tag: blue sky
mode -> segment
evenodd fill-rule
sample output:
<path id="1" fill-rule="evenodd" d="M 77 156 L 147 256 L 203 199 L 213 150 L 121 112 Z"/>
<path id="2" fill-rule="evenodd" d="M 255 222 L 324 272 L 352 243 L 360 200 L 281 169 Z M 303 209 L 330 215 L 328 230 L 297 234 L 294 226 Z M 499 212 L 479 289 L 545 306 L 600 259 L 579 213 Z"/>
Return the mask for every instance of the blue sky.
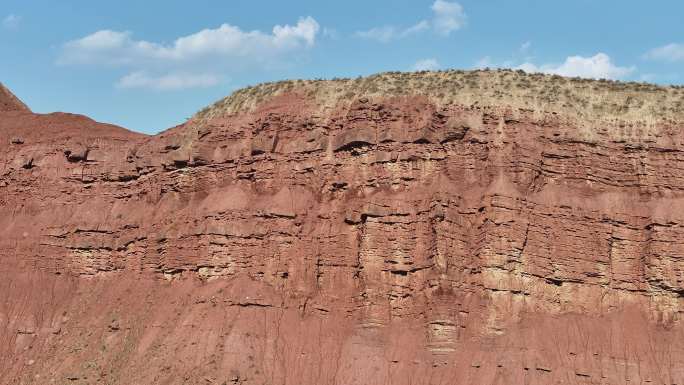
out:
<path id="1" fill-rule="evenodd" d="M 239 0 L 148 1 L 2 0 L 0 7 L 0 79 L 36 112 L 66 111 L 86 114 L 97 120 L 114 123 L 141 132 L 154 133 L 180 123 L 206 105 L 243 86 L 279 79 L 349 77 L 393 70 L 505 67 L 575 76 L 644 81 L 666 84 L 684 84 L 684 1 L 577 0 L 571 1 L 527 0 L 453 1 L 441 0 L 348 0 L 343 2 Z"/>

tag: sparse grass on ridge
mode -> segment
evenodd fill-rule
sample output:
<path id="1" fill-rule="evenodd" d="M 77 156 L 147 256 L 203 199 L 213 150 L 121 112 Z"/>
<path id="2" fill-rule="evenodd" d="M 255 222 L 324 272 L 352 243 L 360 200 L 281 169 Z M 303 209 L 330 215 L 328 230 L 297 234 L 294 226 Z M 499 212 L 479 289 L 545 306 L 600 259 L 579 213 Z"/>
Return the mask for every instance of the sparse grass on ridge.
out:
<path id="1" fill-rule="evenodd" d="M 225 116 L 254 110 L 258 104 L 274 96 L 288 92 L 297 92 L 307 96 L 323 110 L 335 106 L 343 106 L 361 97 L 376 98 L 413 95 L 424 95 L 439 105 L 455 104 L 532 110 L 539 113 L 556 112 L 582 123 L 636 123 L 650 127 L 660 122 L 684 123 L 684 86 L 661 86 L 645 83 L 568 78 L 555 75 L 533 74 L 512 70 L 485 70 L 469 71 L 452 70 L 413 72 L 390 72 L 352 79 L 312 80 L 291 80 L 267 83 L 241 89 L 199 112 L 194 119 L 199 121 L 218 116 Z"/>

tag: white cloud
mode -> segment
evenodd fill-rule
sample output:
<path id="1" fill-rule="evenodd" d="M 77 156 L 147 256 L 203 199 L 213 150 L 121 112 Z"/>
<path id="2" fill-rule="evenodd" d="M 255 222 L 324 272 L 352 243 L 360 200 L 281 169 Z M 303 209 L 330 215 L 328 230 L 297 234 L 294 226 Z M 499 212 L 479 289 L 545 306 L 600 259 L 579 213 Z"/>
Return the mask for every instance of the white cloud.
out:
<path id="1" fill-rule="evenodd" d="M 482 69 L 486 68 L 497 67 L 493 62 L 490 56 L 485 56 L 477 61 L 475 64 L 475 68 Z"/>
<path id="2" fill-rule="evenodd" d="M 569 56 L 562 64 L 558 65 L 546 64 L 539 66 L 529 62 L 526 62 L 516 67 L 530 73 L 545 73 L 571 77 L 618 79 L 623 78 L 629 75 L 635 71 L 635 67 L 623 67 L 615 65 L 609 56 L 604 53 L 598 53 L 592 57 L 573 56 Z"/>
<path id="3" fill-rule="evenodd" d="M 336 29 L 332 28 L 327 28 L 327 27 L 322 29 L 322 36 L 331 39 L 335 40 L 339 39 L 340 35 L 338 31 Z"/>
<path id="4" fill-rule="evenodd" d="M 641 74 L 638 78 L 640 81 L 652 83 L 665 84 L 675 84 L 680 83 L 682 78 L 681 74 L 674 72 L 661 72 L 657 73 L 645 73 Z"/>
<path id="5" fill-rule="evenodd" d="M 137 71 L 125 76 L 118 81 L 117 87 L 122 88 L 145 88 L 165 91 L 168 90 L 179 90 L 191 88 L 205 88 L 217 85 L 220 81 L 219 77 L 209 74 L 172 73 L 160 76 L 152 76 L 143 71 Z"/>
<path id="6" fill-rule="evenodd" d="M 384 43 L 403 38 L 431 29 L 436 33 L 447 36 L 453 31 L 457 30 L 465 26 L 467 18 L 462 6 L 456 2 L 449 2 L 442 0 L 436 0 L 431 7 L 433 14 L 432 20 L 420 20 L 415 24 L 407 28 L 401 28 L 389 25 L 356 32 L 355 36 L 378 41 Z"/>
<path id="7" fill-rule="evenodd" d="M 667 45 L 653 49 L 646 53 L 645 56 L 646 58 L 654 60 L 659 60 L 672 62 L 679 61 L 684 61 L 684 44 L 671 43 Z"/>
<path id="8" fill-rule="evenodd" d="M 453 31 L 460 29 L 466 24 L 466 15 L 461 5 L 456 2 L 449 2 L 442 0 L 436 0 L 431 7 L 434 13 L 433 26 L 437 32 L 443 35 L 448 35 Z"/>
<path id="9" fill-rule="evenodd" d="M 430 24 L 427 20 L 422 20 L 420 21 L 414 25 L 404 30 L 401 37 L 403 37 L 426 30 L 430 28 Z"/>
<path id="10" fill-rule="evenodd" d="M 431 71 L 436 70 L 440 68 L 440 64 L 439 63 L 436 59 L 432 58 L 427 58 L 429 59 L 423 59 L 418 61 L 412 66 L 412 70 L 415 71 Z"/>
<path id="11" fill-rule="evenodd" d="M 284 65 L 296 59 L 295 55 L 313 47 L 321 29 L 316 20 L 311 17 L 299 18 L 295 25 L 275 25 L 269 34 L 258 30 L 247 31 L 226 23 L 214 29 L 205 29 L 189 35 L 179 37 L 169 43 L 158 42 L 136 39 L 130 31 L 101 30 L 64 44 L 56 63 L 62 65 L 82 65 L 124 67 L 129 69 L 130 73 L 119 80 L 115 85 L 120 88 L 144 88 L 160 90 L 174 90 L 192 88 L 210 87 L 221 83 L 221 77 L 214 74 L 259 68 L 272 68 Z"/>
<path id="12" fill-rule="evenodd" d="M 520 53 L 525 54 L 530 50 L 532 44 L 531 41 L 527 41 L 520 45 L 519 51 Z"/>
<path id="13" fill-rule="evenodd" d="M 355 33 L 356 36 L 367 39 L 370 39 L 385 43 L 395 39 L 398 35 L 396 28 L 391 26 L 383 26 L 374 28 L 364 31 L 359 31 Z"/>
<path id="14" fill-rule="evenodd" d="M 658 77 L 659 76 L 653 73 L 645 73 L 639 76 L 639 80 L 645 82 L 653 82 L 657 80 Z"/>
<path id="15" fill-rule="evenodd" d="M 374 40 L 384 43 L 386 43 L 396 39 L 401 39 L 420 32 L 429 28 L 429 23 L 426 21 L 421 21 L 416 24 L 403 30 L 392 26 L 386 26 L 373 28 L 365 31 L 358 31 L 355 35 L 362 38 Z"/>
<path id="16" fill-rule="evenodd" d="M 225 23 L 216 29 L 206 29 L 190 35 L 177 38 L 172 44 L 166 44 L 133 39 L 131 32 L 102 30 L 79 39 L 67 42 L 64 46 L 58 64 L 95 64 L 128 65 L 166 61 L 180 62 L 203 59 L 211 57 L 252 59 L 258 61 L 281 54 L 313 46 L 320 27 L 316 20 L 310 17 L 300 19 L 296 25 L 274 26 L 270 34 L 259 31 L 244 31 L 237 27 Z"/>
<path id="17" fill-rule="evenodd" d="M 11 14 L 2 19 L 2 25 L 4 28 L 11 29 L 18 27 L 18 26 L 21 21 L 21 17 L 17 15 L 13 14 Z"/>
<path id="18" fill-rule="evenodd" d="M 524 41 L 516 50 L 512 52 L 509 58 L 500 62 L 493 60 L 491 56 L 485 56 L 476 61 L 473 68 L 483 69 L 486 68 L 510 68 L 515 67 L 522 62 L 533 62 L 533 57 L 529 55 L 532 45 L 532 41 Z"/>
<path id="19" fill-rule="evenodd" d="M 509 68 L 515 66 L 514 60 L 507 60 L 500 63 L 494 62 L 490 56 L 486 56 L 476 61 L 476 62 L 474 67 L 479 69 L 492 68 Z"/>

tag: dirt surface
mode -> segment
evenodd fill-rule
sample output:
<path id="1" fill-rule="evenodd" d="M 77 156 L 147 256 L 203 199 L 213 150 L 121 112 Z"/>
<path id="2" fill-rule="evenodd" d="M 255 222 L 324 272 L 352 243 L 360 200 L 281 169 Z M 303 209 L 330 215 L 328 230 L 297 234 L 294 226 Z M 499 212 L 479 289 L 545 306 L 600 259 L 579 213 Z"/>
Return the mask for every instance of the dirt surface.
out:
<path id="1" fill-rule="evenodd" d="M 34 115 L 6 90 L 0 90 L 0 344 L 0 384 L 412 384 L 684 384 L 684 124 L 674 119 L 614 122 L 611 126 L 578 127 L 572 115 L 510 106 L 436 102 L 418 91 L 401 96 L 356 95 L 323 110 L 311 94 L 292 87 L 263 98 L 247 111 L 205 112 L 187 123 L 150 137 L 69 114 Z M 672 105 L 671 116 L 684 115 Z"/>

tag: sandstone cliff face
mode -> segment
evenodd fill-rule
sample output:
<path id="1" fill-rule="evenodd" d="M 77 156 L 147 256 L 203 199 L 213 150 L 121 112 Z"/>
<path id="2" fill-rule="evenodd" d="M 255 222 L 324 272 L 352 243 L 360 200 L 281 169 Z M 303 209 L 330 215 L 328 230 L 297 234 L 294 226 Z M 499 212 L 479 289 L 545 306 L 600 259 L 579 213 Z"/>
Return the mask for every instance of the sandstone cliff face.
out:
<path id="1" fill-rule="evenodd" d="M 151 138 L 68 114 L 36 115 L 7 98 L 16 107 L 0 111 L 0 216 L 0 384 L 151 384 L 565 384 L 684 383 L 684 135 L 684 90 L 499 72 L 388 74 L 352 81 L 275 83 L 241 91 L 183 124 Z"/>

